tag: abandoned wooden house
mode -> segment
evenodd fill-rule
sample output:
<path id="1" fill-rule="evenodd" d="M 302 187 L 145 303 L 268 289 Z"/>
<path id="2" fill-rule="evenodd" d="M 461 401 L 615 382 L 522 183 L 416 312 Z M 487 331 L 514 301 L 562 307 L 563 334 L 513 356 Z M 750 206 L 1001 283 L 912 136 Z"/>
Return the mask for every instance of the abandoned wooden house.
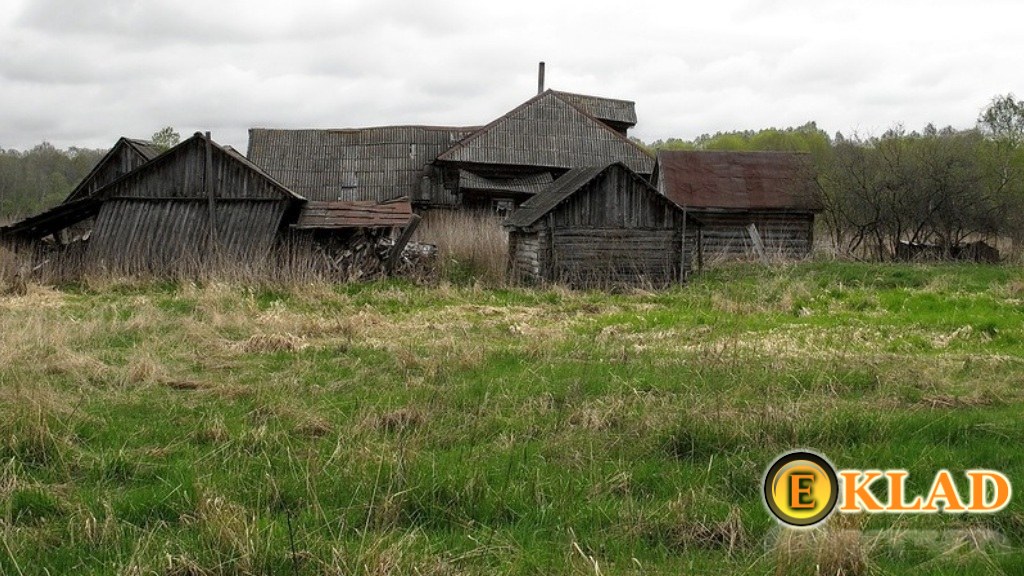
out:
<path id="1" fill-rule="evenodd" d="M 727 258 L 757 255 L 776 257 L 799 258 L 808 256 L 812 252 L 815 214 L 821 210 L 816 179 L 809 155 L 796 153 L 760 152 L 660 151 L 658 155 L 653 180 L 659 191 L 703 223 L 702 236 L 704 255 L 709 258 Z"/>
<path id="2" fill-rule="evenodd" d="M 509 234 L 509 268 L 513 279 L 524 282 L 563 282 L 573 286 L 640 285 L 661 286 L 685 281 L 691 271 L 694 259 L 700 262 L 700 223 L 688 215 L 685 210 L 657 192 L 648 180 L 621 162 L 598 167 L 576 168 L 568 171 L 545 190 L 529 199 L 504 222 Z"/>
<path id="3" fill-rule="evenodd" d="M 572 168 L 622 162 L 640 174 L 651 174 L 655 159 L 626 137 L 626 130 L 637 122 L 633 102 L 547 90 L 483 127 L 441 127 L 407 126 L 330 130 L 287 130 L 256 128 L 250 130 L 248 158 L 283 184 L 312 200 L 382 200 L 407 195 L 418 208 L 470 206 L 492 208 L 507 213 Z"/>

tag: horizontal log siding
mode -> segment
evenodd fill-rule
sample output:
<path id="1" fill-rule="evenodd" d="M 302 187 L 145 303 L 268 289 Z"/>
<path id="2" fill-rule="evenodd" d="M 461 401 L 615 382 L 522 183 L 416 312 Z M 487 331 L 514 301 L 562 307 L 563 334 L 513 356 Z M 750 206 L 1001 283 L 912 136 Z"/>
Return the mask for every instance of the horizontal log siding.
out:
<path id="1" fill-rule="evenodd" d="M 573 284 L 632 283 L 648 283 L 656 285 L 664 285 L 679 280 L 680 249 L 679 236 L 675 230 L 631 229 L 616 228 L 604 229 L 554 230 L 553 276 L 555 280 Z"/>
<path id="2" fill-rule="evenodd" d="M 546 243 L 542 241 L 539 233 L 514 231 L 510 235 L 510 269 L 512 279 L 518 282 L 535 283 L 544 280 L 541 266 L 547 257 Z"/>
<path id="3" fill-rule="evenodd" d="M 813 215 L 809 213 L 803 214 L 764 214 L 752 213 L 730 214 L 708 214 L 694 211 L 690 212 L 703 223 L 703 247 L 705 257 L 710 259 L 751 257 L 754 253 L 753 246 L 746 228 L 751 222 L 756 225 L 768 256 L 782 256 L 792 258 L 800 258 L 808 256 L 811 252 L 813 244 Z"/>
<path id="4" fill-rule="evenodd" d="M 208 207 L 205 199 L 158 201 L 124 198 L 105 202 L 100 212 L 88 249 L 89 259 L 113 269 L 128 272 L 162 272 L 193 265 L 206 261 L 208 254 Z M 223 261 L 251 262 L 265 256 L 274 241 L 288 204 L 284 200 L 270 201 L 244 201 L 222 202 L 217 204 L 217 245 L 214 254 Z"/>

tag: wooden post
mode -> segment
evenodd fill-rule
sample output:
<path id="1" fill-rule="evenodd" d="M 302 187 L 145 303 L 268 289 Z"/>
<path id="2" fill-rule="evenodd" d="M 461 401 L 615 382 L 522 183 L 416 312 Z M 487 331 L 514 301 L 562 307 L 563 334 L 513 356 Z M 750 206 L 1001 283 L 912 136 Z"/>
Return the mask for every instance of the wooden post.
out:
<path id="1" fill-rule="evenodd" d="M 747 230 L 753 244 L 755 252 L 763 263 L 767 263 L 767 256 L 765 252 L 763 243 L 755 224 L 753 223 L 748 225 Z"/>
<path id="2" fill-rule="evenodd" d="M 687 235 L 686 237 L 687 227 L 688 213 L 685 207 L 683 207 L 683 213 L 682 236 L 680 243 L 680 258 L 679 281 L 684 283 L 687 279 L 687 270 L 686 266 L 687 258 L 686 252 L 687 242 Z"/>
<path id="3" fill-rule="evenodd" d="M 386 273 L 391 274 L 398 263 L 402 252 L 408 243 L 419 224 L 422 218 L 419 215 L 413 214 L 408 225 L 407 225 L 389 253 L 385 263 Z"/>
<path id="4" fill-rule="evenodd" d="M 217 236 L 216 233 L 216 206 L 215 191 L 212 156 L 212 142 L 210 132 L 205 132 L 205 154 L 204 181 L 208 203 L 208 223 L 209 227 L 208 244 L 208 256 L 212 257 L 216 249 Z"/>
<path id="5" fill-rule="evenodd" d="M 554 229 L 553 215 L 549 212 L 547 216 L 547 239 L 548 256 L 545 277 L 546 282 L 555 282 L 555 271 L 556 267 L 555 256 Z"/>

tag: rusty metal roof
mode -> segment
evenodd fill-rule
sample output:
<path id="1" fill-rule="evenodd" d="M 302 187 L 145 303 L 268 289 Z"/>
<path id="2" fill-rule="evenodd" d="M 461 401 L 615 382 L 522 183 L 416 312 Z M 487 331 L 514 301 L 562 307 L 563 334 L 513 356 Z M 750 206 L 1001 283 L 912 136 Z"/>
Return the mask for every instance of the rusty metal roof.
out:
<path id="1" fill-rule="evenodd" d="M 408 225 L 413 215 L 412 205 L 406 197 L 400 199 L 382 202 L 370 201 L 307 201 L 292 228 L 299 229 L 385 228 L 404 227 Z"/>
<path id="2" fill-rule="evenodd" d="M 677 204 L 690 208 L 705 208 L 739 210 L 776 210 L 821 211 L 813 167 L 809 154 L 778 152 L 674 151 L 660 151 L 657 158 L 656 179 L 660 191 Z"/>

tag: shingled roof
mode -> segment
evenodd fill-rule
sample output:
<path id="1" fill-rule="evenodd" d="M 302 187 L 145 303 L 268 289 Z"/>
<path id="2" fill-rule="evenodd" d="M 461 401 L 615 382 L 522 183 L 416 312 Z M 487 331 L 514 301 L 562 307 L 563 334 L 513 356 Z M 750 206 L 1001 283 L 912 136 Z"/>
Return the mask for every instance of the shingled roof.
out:
<path id="1" fill-rule="evenodd" d="M 637 122 L 637 118 L 634 101 L 615 99 L 558 91 L 553 91 L 556 95 L 581 109 L 588 114 L 606 123 L 622 129 L 635 126 Z"/>
<path id="2" fill-rule="evenodd" d="M 677 204 L 690 208 L 737 210 L 772 210 L 821 211 L 821 206 L 816 194 L 817 186 L 810 157 L 806 154 L 777 152 L 675 151 L 662 151 L 658 153 L 655 177 L 660 192 Z"/>
<path id="3" fill-rule="evenodd" d="M 489 164 L 569 169 L 585 166 L 603 165 L 618 161 L 640 174 L 652 174 L 654 161 L 650 155 L 623 135 L 588 113 L 583 104 L 573 104 L 565 94 L 549 90 L 538 95 L 467 137 L 437 157 L 437 161 L 461 164 Z"/>
<path id="4" fill-rule="evenodd" d="M 313 129 L 297 130 L 254 128 L 249 131 L 248 158 L 282 183 L 311 200 L 371 200 L 382 201 L 398 196 L 419 197 L 425 166 L 456 142 L 478 129 L 474 127 L 393 126 L 350 129 Z"/>

